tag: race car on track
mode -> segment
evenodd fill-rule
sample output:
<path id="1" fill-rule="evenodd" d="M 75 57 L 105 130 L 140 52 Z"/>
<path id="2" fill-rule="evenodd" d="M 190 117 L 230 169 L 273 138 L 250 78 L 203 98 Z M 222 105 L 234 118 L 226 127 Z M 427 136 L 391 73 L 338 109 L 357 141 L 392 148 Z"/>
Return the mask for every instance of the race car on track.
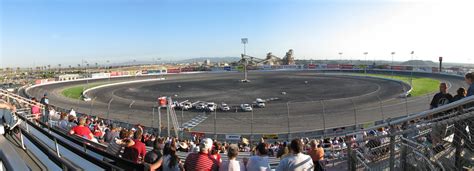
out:
<path id="1" fill-rule="evenodd" d="M 249 112 L 251 112 L 253 110 L 251 106 L 252 105 L 246 104 L 241 104 L 240 106 L 242 111 Z"/>

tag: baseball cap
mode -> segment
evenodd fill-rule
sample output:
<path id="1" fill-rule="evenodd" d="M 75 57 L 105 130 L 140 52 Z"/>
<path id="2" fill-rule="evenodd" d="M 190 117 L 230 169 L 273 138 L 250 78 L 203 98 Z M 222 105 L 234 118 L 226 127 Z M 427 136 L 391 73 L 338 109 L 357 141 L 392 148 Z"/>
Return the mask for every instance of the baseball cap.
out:
<path id="1" fill-rule="evenodd" d="M 208 138 L 206 138 L 202 140 L 200 146 L 202 148 L 207 149 L 211 149 L 213 144 L 213 143 L 212 139 Z"/>

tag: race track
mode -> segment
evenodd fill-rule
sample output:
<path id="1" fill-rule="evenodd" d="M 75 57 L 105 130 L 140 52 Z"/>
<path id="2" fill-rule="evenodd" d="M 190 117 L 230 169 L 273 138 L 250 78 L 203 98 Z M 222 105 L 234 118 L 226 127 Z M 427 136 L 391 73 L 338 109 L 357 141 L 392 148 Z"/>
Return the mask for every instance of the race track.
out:
<path id="1" fill-rule="evenodd" d="M 359 124 L 406 115 L 412 113 L 426 110 L 432 95 L 405 99 L 397 97 L 409 86 L 395 81 L 366 77 L 360 77 L 311 71 L 280 71 L 278 72 L 252 72 L 248 75 L 252 83 L 239 83 L 243 73 L 213 73 L 169 75 L 165 76 L 166 80 L 111 86 L 90 91 L 89 96 L 95 99 L 94 103 L 65 98 L 60 93 L 66 87 L 85 83 L 83 81 L 35 87 L 29 90 L 29 94 L 39 97 L 46 91 L 50 96 L 50 103 L 65 108 L 75 107 L 79 112 L 90 113 L 92 105 L 92 113 L 106 118 L 107 102 L 113 98 L 110 109 L 110 118 L 127 122 L 138 123 L 148 126 L 158 126 L 158 115 L 152 120 L 152 108 L 156 103 L 156 96 L 173 96 L 174 100 L 179 100 L 225 102 L 232 106 L 237 106 L 241 103 L 250 103 L 257 98 L 279 98 L 280 100 L 268 102 L 265 109 L 254 108 L 254 112 L 242 112 L 234 108 L 229 112 L 205 113 L 194 111 L 176 111 L 179 123 L 193 124 L 192 130 L 209 133 L 219 133 L 252 134 L 298 132 L 303 132 L 323 129 L 343 127 L 347 125 Z M 465 86 L 462 80 L 451 76 L 428 75 L 423 76 L 432 77 L 451 84 L 450 92 L 454 93 L 456 87 Z M 88 82 L 112 82 L 129 80 L 157 78 L 155 76 L 127 78 L 97 80 Z M 162 124 L 166 126 L 166 117 L 162 116 Z M 129 104 L 134 101 L 130 109 Z M 282 91 L 287 92 L 284 96 Z"/>

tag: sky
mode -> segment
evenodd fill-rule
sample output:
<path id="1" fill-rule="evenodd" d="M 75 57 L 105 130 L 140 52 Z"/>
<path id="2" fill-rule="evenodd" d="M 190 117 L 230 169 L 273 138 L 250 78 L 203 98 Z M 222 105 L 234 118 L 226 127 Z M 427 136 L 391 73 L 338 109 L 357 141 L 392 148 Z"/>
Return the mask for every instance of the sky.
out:
<path id="1" fill-rule="evenodd" d="M 368 52 L 367 60 L 391 60 L 390 52 L 395 52 L 395 60 L 400 61 L 411 60 L 410 52 L 415 51 L 413 59 L 437 61 L 439 56 L 443 56 L 445 62 L 474 63 L 474 56 L 470 51 L 474 46 L 474 19 L 473 1 L 465 0 L 399 0 L 217 0 L 57 0 L 0 0 L 0 67 L 30 67 L 44 65 L 77 65 L 83 62 L 105 64 L 107 60 L 112 62 L 149 61 L 158 58 L 162 60 L 176 60 L 200 57 L 222 57 L 231 56 L 238 57 L 244 50 L 240 38 L 248 38 L 247 55 L 264 58 L 268 51 L 282 58 L 289 49 L 294 49 L 295 59 L 365 59 L 364 52 Z"/>

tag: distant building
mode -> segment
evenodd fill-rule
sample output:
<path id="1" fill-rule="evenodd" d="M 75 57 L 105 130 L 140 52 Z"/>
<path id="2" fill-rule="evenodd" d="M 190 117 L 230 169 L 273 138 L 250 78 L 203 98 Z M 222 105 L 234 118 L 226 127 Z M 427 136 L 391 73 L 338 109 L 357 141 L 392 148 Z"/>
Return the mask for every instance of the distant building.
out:
<path id="1" fill-rule="evenodd" d="M 207 59 L 204 61 L 204 65 L 209 66 L 211 65 L 211 61 L 208 59 Z"/>
<path id="2" fill-rule="evenodd" d="M 66 75 L 62 75 L 58 76 L 57 80 L 60 81 L 75 80 L 81 78 L 79 74 L 64 74 Z"/>

